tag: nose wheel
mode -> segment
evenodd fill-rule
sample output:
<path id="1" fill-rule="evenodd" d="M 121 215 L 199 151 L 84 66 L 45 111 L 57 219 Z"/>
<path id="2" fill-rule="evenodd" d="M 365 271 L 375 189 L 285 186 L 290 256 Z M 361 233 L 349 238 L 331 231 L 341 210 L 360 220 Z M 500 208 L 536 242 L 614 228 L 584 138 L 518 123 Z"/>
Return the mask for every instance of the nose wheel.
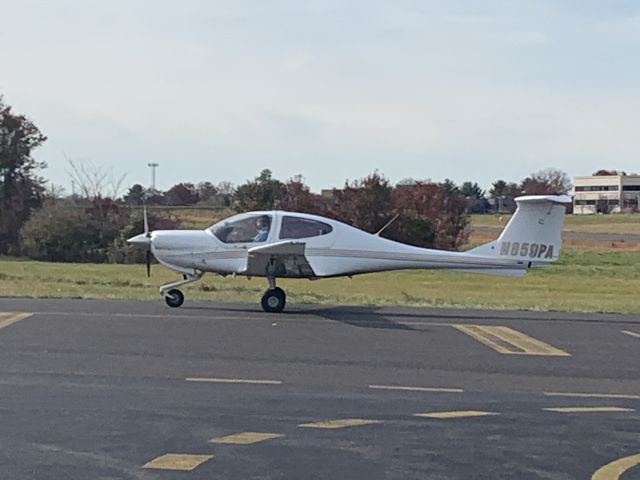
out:
<path id="1" fill-rule="evenodd" d="M 180 307 L 184 302 L 184 295 L 180 290 L 176 289 L 171 289 L 166 293 L 165 297 L 165 301 L 168 306 L 174 308 Z"/>
<path id="2" fill-rule="evenodd" d="M 184 302 L 184 296 L 182 292 L 175 287 L 177 287 L 200 280 L 204 274 L 204 272 L 197 272 L 193 274 L 184 274 L 182 280 L 161 286 L 160 289 L 160 295 L 164 297 L 166 303 L 169 307 L 176 308 L 181 306 Z"/>
<path id="3" fill-rule="evenodd" d="M 267 289 L 267 291 L 263 295 L 261 300 L 261 304 L 264 311 L 270 313 L 278 313 L 282 312 L 286 304 L 286 296 L 285 291 L 278 287 Z"/>

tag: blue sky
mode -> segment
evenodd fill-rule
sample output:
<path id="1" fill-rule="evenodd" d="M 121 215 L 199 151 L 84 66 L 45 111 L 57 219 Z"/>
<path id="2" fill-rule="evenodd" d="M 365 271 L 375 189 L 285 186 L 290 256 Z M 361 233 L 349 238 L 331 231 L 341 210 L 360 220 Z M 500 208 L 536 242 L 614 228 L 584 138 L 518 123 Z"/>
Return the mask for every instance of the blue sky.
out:
<path id="1" fill-rule="evenodd" d="M 0 92 L 15 109 L 30 116 L 50 139 L 36 156 L 50 164 L 44 176 L 68 187 L 66 156 L 127 174 L 126 184 L 149 183 L 148 161 L 159 162 L 158 186 L 164 189 L 179 181 L 224 180 L 240 183 L 268 167 L 282 180 L 301 173 L 315 190 L 359 178 L 377 168 L 394 182 L 406 177 L 478 181 L 487 188 L 494 179 L 519 180 L 531 172 L 552 165 L 575 175 L 586 175 L 601 167 L 640 172 L 640 4 L 636 1 L 410 1 L 406 0 L 244 1 L 99 1 L 87 0 L 27 1 L 0 0 Z"/>

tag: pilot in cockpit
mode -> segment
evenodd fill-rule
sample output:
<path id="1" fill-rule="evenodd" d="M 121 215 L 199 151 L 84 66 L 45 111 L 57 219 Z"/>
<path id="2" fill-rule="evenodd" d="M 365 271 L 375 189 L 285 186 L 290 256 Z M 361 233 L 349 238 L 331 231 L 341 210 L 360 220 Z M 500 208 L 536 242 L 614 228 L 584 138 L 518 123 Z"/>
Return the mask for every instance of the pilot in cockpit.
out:
<path id="1" fill-rule="evenodd" d="M 254 242 L 263 242 L 267 240 L 270 228 L 270 219 L 267 215 L 263 215 L 257 218 L 256 225 L 258 232 L 254 238 Z"/>

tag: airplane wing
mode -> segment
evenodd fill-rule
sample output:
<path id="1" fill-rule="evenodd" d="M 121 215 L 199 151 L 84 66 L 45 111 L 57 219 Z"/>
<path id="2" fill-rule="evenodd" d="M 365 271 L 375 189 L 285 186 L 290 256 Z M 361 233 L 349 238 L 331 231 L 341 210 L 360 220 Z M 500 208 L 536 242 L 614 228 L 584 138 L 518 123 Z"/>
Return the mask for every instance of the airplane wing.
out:
<path id="1" fill-rule="evenodd" d="M 307 278 L 316 276 L 305 255 L 305 242 L 300 242 L 286 241 L 250 248 L 248 252 L 247 267 L 244 273 L 248 276 L 269 276 L 295 278 Z"/>

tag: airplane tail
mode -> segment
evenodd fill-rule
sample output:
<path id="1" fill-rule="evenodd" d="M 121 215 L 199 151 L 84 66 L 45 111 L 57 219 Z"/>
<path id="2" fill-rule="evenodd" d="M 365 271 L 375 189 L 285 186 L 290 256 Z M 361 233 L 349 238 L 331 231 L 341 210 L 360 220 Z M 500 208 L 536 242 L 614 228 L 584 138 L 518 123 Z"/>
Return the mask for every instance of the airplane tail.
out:
<path id="1" fill-rule="evenodd" d="M 541 195 L 539 196 L 525 196 L 516 198 L 517 208 L 515 213 L 497 240 L 477 247 L 467 252 L 471 254 L 523 261 L 528 262 L 528 266 L 545 265 L 558 259 L 562 243 L 561 233 L 563 225 L 566 204 L 571 203 L 571 197 L 564 195 Z"/>

